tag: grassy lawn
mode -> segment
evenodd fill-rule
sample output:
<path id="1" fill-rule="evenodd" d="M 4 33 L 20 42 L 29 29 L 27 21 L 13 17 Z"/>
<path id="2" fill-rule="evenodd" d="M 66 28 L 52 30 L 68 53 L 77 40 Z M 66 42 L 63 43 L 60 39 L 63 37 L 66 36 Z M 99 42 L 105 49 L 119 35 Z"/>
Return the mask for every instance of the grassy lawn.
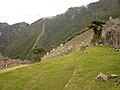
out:
<path id="1" fill-rule="evenodd" d="M 72 78 L 70 84 L 68 86 L 65 90 L 120 90 L 120 84 L 117 88 L 115 85 L 115 81 L 113 80 L 107 81 L 109 82 L 103 81 L 101 81 L 95 80 L 95 77 L 101 72 L 107 75 L 114 73 L 115 74 L 120 75 L 120 52 L 116 52 L 115 50 L 110 48 L 111 47 L 102 46 L 99 46 L 95 47 L 91 47 L 85 51 L 90 53 L 85 55 L 80 56 L 79 64 L 77 70 L 76 69 L 76 73 Z"/>
<path id="2" fill-rule="evenodd" d="M 27 65 L 20 65 L 11 67 L 8 68 L 0 69 L 0 73 L 3 73 L 11 71 L 16 69 L 21 68 L 25 66 L 29 66 Z"/>
<path id="3" fill-rule="evenodd" d="M 74 59 L 61 57 L 60 58 L 56 58 L 56 59 L 44 62 L 39 63 L 32 65 L 26 67 L 20 68 L 19 69 L 4 73 L 1 73 L 0 76 L 0 90 L 61 90 L 63 89 L 65 84 L 67 83 L 69 79 L 72 75 L 73 72 L 76 65 L 76 61 L 72 60 Z"/>
<path id="4" fill-rule="evenodd" d="M 24 67 L 14 70 L 0 73 L 0 90 L 120 90 L 120 84 L 117 88 L 114 84 L 115 84 L 115 82 L 111 80 L 107 82 L 103 81 L 99 81 L 95 80 L 95 77 L 101 72 L 105 73 L 107 75 L 114 73 L 120 75 L 120 52 L 115 51 L 115 50 L 105 46 L 95 46 L 97 47 L 92 47 L 87 49 L 85 52 L 79 50 L 73 53 L 63 57 L 58 57 L 52 60 L 50 60 L 35 64 Z"/>

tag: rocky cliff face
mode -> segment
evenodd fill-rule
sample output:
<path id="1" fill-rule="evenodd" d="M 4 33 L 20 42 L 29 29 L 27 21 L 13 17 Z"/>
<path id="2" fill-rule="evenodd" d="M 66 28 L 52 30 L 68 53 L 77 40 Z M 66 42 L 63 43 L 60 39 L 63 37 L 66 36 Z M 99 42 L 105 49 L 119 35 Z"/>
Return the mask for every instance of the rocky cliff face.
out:
<path id="1" fill-rule="evenodd" d="M 116 48 L 120 48 L 120 20 L 118 19 L 112 19 L 111 16 L 108 22 L 107 20 L 107 22 L 103 29 L 102 34 L 102 40 L 104 45 L 110 45 L 115 47 Z"/>
<path id="2" fill-rule="evenodd" d="M 10 25 L 7 23 L 0 23 L 0 29 L 2 29 Z"/>

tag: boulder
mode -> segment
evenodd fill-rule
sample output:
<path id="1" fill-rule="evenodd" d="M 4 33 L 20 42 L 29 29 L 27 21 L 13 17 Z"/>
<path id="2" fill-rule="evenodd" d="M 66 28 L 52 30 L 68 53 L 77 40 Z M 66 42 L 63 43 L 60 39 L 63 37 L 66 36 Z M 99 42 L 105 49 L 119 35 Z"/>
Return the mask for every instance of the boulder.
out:
<path id="1" fill-rule="evenodd" d="M 118 78 L 118 75 L 114 74 L 111 74 L 109 75 L 108 76 L 109 79 L 114 79 Z"/>
<path id="2" fill-rule="evenodd" d="M 99 74 L 94 78 L 98 80 L 108 81 L 108 79 L 107 75 L 104 74 L 100 72 L 100 74 Z"/>

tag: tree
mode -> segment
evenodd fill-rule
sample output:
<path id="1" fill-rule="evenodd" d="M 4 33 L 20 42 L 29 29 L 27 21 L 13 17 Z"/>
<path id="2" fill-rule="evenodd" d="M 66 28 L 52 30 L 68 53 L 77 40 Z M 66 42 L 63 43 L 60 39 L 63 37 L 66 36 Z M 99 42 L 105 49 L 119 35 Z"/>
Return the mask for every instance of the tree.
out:
<path id="1" fill-rule="evenodd" d="M 92 28 L 94 32 L 94 36 L 92 40 L 92 42 L 100 41 L 98 40 L 101 38 L 103 26 L 105 23 L 101 21 L 92 21 L 90 26 L 87 26 L 91 29 Z"/>
<path id="2" fill-rule="evenodd" d="M 41 58 L 46 54 L 46 50 L 43 48 L 36 48 L 32 50 L 32 53 L 34 61 L 41 61 Z"/>

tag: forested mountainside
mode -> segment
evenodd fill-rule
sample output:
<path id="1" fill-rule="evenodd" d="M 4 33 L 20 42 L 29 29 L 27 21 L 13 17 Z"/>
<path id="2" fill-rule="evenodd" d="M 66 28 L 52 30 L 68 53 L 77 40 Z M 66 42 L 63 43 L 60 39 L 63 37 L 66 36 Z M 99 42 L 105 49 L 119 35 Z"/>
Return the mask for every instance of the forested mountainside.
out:
<path id="1" fill-rule="evenodd" d="M 21 23 L 17 23 L 13 25 L 9 25 L 2 23 L 4 24 L 1 24 L 2 29 L 1 27 L 0 31 L 1 29 L 0 33 L 1 31 L 0 40 L 0 53 L 1 51 L 4 55 L 5 50 L 10 49 L 15 42 L 15 41 L 17 38 L 22 36 L 23 35 L 24 35 L 26 28 L 27 27 L 30 25 L 24 22 Z"/>
<path id="2" fill-rule="evenodd" d="M 7 44 L 6 47 L 0 49 L 3 54 L 8 56 L 12 58 L 28 59 L 31 57 L 31 53 L 33 49 L 38 48 L 43 48 L 47 50 L 48 51 L 56 47 L 62 43 L 63 43 L 70 37 L 76 33 L 80 32 L 93 21 L 96 20 L 107 21 L 110 16 L 111 16 L 114 18 L 120 16 L 120 1 L 118 0 L 100 0 L 100 1 L 93 3 L 90 4 L 86 6 L 76 7 L 69 8 L 65 13 L 52 17 L 47 18 L 43 18 L 33 23 L 24 30 L 26 31 L 20 34 L 16 36 L 19 36 L 15 39 L 12 39 L 9 41 L 12 41 L 13 40 L 14 42 Z M 7 38 L 3 38 L 6 39 L 4 41 L 2 37 L 1 40 L 3 42 L 6 40 L 8 40 Z M 10 31 L 14 31 L 13 29 Z"/>

